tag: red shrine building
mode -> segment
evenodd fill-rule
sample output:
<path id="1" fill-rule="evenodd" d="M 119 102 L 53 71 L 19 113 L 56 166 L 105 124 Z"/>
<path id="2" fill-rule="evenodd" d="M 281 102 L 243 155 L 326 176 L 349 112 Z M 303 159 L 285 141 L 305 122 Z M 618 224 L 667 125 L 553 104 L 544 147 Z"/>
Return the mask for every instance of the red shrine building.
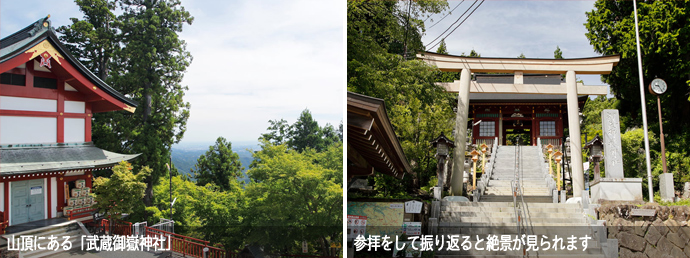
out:
<path id="1" fill-rule="evenodd" d="M 92 186 L 92 171 L 110 168 L 121 161 L 131 160 L 137 156 L 106 151 L 93 145 L 91 133 L 92 117 L 93 113 L 116 111 L 134 112 L 137 103 L 116 91 L 84 67 L 66 48 L 58 39 L 47 16 L 0 41 L 0 219 L 0 233 L 8 226 L 35 221 L 61 217 L 70 197 L 71 189 Z"/>

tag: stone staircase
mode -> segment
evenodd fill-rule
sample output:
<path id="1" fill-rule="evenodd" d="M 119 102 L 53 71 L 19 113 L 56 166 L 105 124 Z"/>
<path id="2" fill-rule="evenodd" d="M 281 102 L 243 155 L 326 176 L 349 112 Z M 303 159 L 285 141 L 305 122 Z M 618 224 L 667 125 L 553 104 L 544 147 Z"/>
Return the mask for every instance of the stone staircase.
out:
<path id="1" fill-rule="evenodd" d="M 511 181 L 515 179 L 516 146 L 498 146 L 492 174 L 485 190 L 477 202 L 457 202 L 441 201 L 437 235 L 451 235 L 470 236 L 469 242 L 473 247 L 469 250 L 452 250 L 444 249 L 435 252 L 437 257 L 483 257 L 496 256 L 569 257 L 606 257 L 600 234 L 594 232 L 580 204 L 554 203 L 547 184 L 548 175 L 543 173 L 539 147 L 533 146 L 520 146 L 520 162 L 519 171 L 523 194 L 522 198 L 518 197 L 518 201 L 524 200 L 524 215 L 520 216 L 522 224 L 518 222 L 511 186 Z M 552 245 L 555 236 L 562 238 L 564 245 L 568 245 L 567 237 L 573 236 L 577 237 L 577 251 L 559 250 L 542 250 L 523 253 L 523 249 L 515 250 L 475 250 L 476 244 L 484 248 L 489 235 L 510 235 L 512 239 L 521 234 L 537 235 L 537 247 L 542 247 L 542 235 L 546 235 Z M 582 241 L 578 238 L 587 236 L 592 237 L 587 242 L 587 249 L 583 252 Z M 518 224 L 523 227 L 518 230 Z M 461 237 L 460 244 L 464 241 Z"/>
<path id="2" fill-rule="evenodd" d="M 50 256 L 64 252 L 81 250 L 82 239 L 83 232 L 77 222 L 87 218 L 83 218 L 59 224 L 25 231 L 14 234 L 15 241 L 18 242 L 20 236 L 36 236 L 37 242 L 35 243 L 46 249 L 44 250 L 35 250 L 19 251 L 19 257 L 30 258 L 34 258 Z M 59 248 L 58 250 L 47 250 L 51 236 L 56 238 Z M 66 246 L 64 236 L 69 236 L 68 240 L 71 244 L 71 250 L 63 250 L 63 244 Z M 0 252 L 4 252 L 8 250 L 8 246 L 6 245 L 0 248 Z M 1 236 L 6 239 L 10 239 L 13 234 L 6 234 Z M 44 239 L 39 239 L 40 237 L 44 237 Z"/>
<path id="3" fill-rule="evenodd" d="M 492 174 L 486 189 L 480 199 L 483 202 L 513 202 L 511 186 L 511 181 L 515 179 L 516 146 L 498 146 Z M 538 147 L 534 146 L 520 146 L 520 167 L 521 181 L 523 192 L 523 197 L 526 202 L 533 202 L 552 203 L 552 198 L 546 183 L 546 176 L 541 169 L 540 155 Z"/>

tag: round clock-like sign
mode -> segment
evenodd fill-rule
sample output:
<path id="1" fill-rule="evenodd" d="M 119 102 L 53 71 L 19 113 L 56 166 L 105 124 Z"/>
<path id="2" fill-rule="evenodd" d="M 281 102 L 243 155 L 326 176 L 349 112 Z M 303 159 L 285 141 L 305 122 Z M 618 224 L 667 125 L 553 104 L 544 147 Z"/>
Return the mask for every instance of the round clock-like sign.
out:
<path id="1" fill-rule="evenodd" d="M 667 89 L 667 85 L 665 81 L 662 79 L 657 78 L 652 81 L 649 87 L 651 92 L 656 95 L 661 95 L 665 93 Z"/>

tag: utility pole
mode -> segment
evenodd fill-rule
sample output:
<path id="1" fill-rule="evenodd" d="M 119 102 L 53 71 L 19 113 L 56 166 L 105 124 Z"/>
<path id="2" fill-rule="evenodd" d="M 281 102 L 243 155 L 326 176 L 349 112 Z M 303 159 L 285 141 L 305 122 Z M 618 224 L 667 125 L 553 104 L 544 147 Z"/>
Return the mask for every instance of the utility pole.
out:
<path id="1" fill-rule="evenodd" d="M 652 186 L 652 180 L 651 167 L 649 146 L 648 131 L 646 112 L 646 105 L 644 87 L 644 83 L 642 65 L 640 44 L 638 22 L 638 18 L 636 0 L 633 0 L 634 10 L 635 28 L 637 49 L 638 69 L 640 89 L 641 106 L 643 123 L 644 134 L 645 148 L 645 157 L 647 169 L 649 201 L 653 203 L 654 201 Z"/>

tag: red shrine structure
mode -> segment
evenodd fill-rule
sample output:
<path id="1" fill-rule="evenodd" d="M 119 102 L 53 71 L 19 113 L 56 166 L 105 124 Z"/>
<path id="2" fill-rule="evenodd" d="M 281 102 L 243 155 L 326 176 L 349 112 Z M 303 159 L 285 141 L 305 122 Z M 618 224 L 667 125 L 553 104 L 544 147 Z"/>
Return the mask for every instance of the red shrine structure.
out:
<path id="1" fill-rule="evenodd" d="M 92 113 L 118 111 L 134 112 L 137 103 L 116 91 L 92 73 L 73 56 L 57 38 L 48 16 L 9 36 L 0 40 L 0 219 L 0 234 L 6 227 L 29 222 L 61 217 L 70 197 L 71 188 L 80 187 L 77 182 L 85 183 L 86 187 L 92 187 L 92 171 L 110 168 L 121 161 L 131 160 L 137 156 L 106 151 L 93 145 L 91 135 Z"/>
<path id="2" fill-rule="evenodd" d="M 549 144 L 560 146 L 564 137 L 564 128 L 568 128 L 568 121 L 567 100 L 565 95 L 550 95 L 507 93 L 496 94 L 488 93 L 470 93 L 469 116 L 472 124 L 478 124 L 474 126 L 470 125 L 472 132 L 472 143 L 479 145 L 483 143 L 491 145 L 497 136 L 500 145 L 515 145 L 515 137 L 508 136 L 520 136 L 522 144 L 532 145 L 536 146 L 539 138 L 543 147 Z M 523 84 L 549 86 L 563 83 L 561 75 L 557 74 L 524 74 L 523 79 Z M 514 74 L 475 74 L 474 80 L 477 84 L 506 85 L 513 83 Z M 588 95 L 582 95 L 577 98 L 578 109 L 582 110 L 587 99 Z"/>

